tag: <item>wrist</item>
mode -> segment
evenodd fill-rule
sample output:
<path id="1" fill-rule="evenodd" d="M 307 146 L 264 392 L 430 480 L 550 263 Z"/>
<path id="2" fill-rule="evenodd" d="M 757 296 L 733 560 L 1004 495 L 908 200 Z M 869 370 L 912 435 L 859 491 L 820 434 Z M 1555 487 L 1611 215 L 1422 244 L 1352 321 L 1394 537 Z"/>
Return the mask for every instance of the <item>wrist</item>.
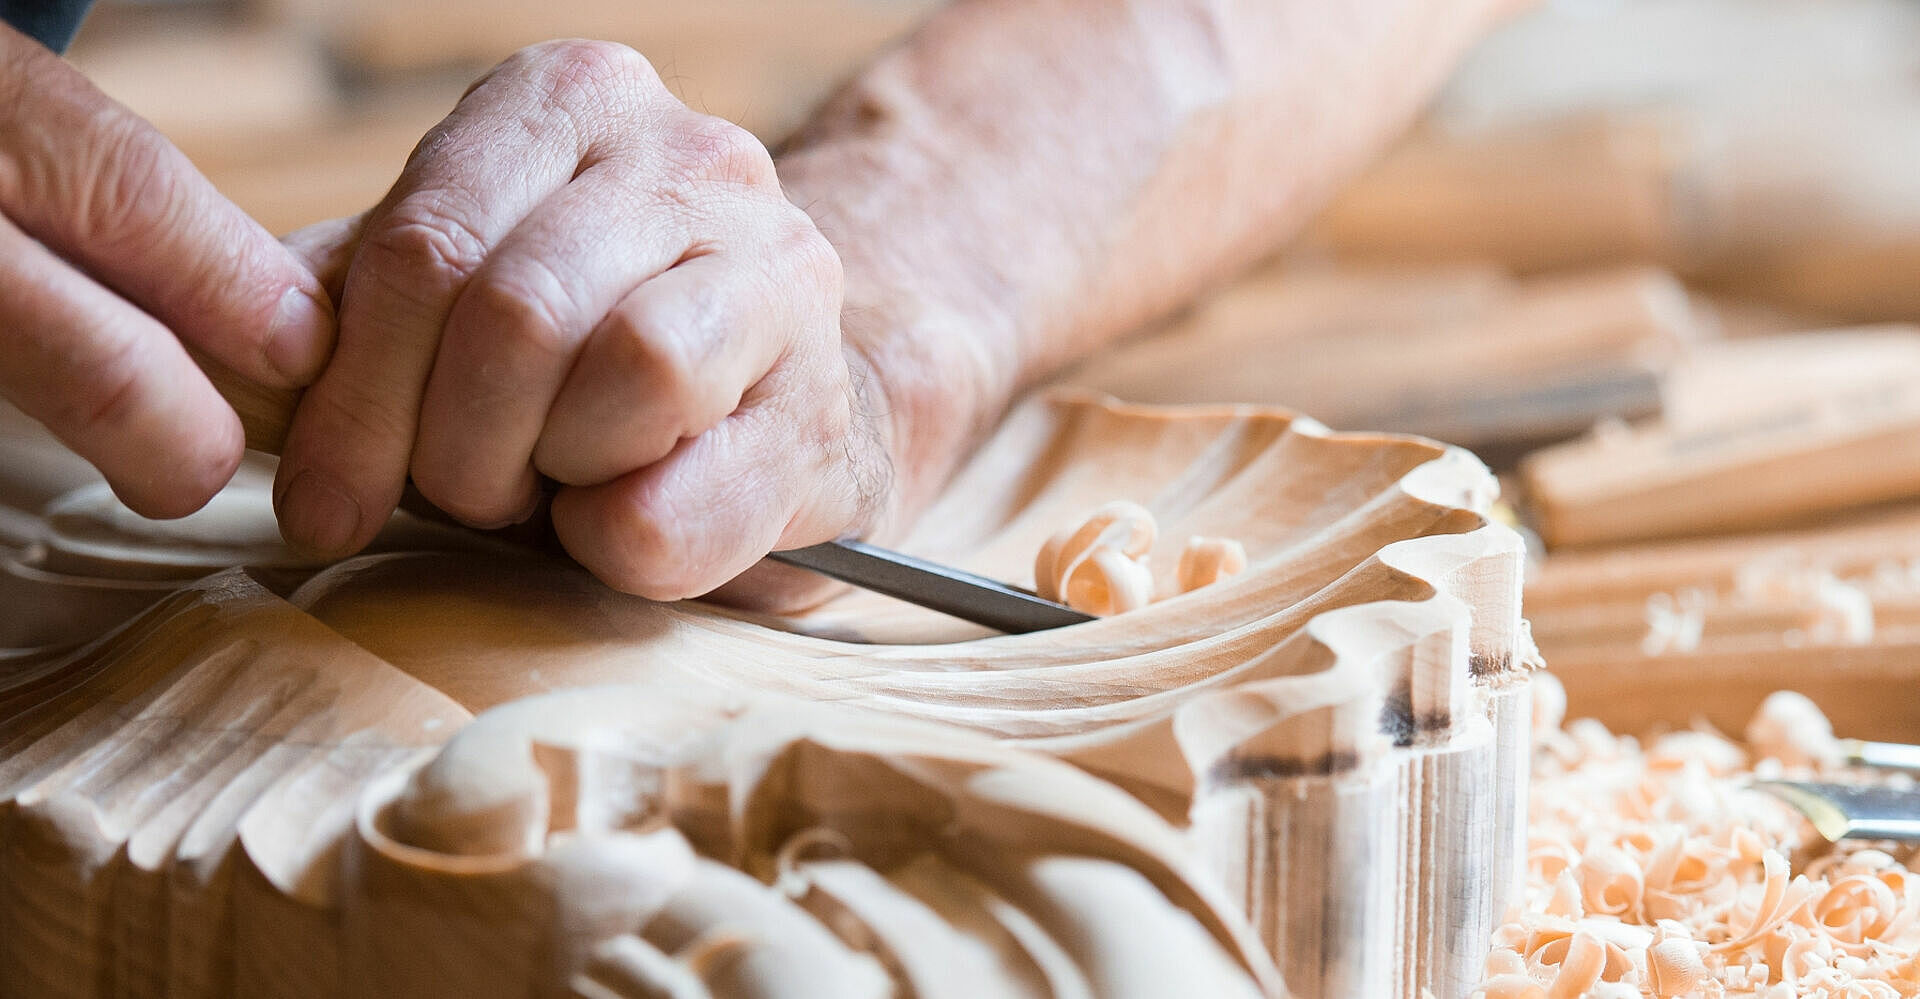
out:
<path id="1" fill-rule="evenodd" d="M 1013 381 L 985 347 L 970 319 L 951 310 L 902 299 L 891 299 L 871 306 L 849 302 L 843 314 L 842 333 L 856 379 L 865 378 L 866 390 L 860 394 L 877 427 L 893 469 L 893 490 L 873 533 L 876 538 L 899 537 L 938 494 L 957 467 L 994 426 L 1014 391 Z"/>
<path id="2" fill-rule="evenodd" d="M 877 537 L 899 536 L 939 491 L 954 469 L 993 426 L 1022 381 L 1009 293 L 987 294 L 977 273 L 969 273 L 936 221 L 910 207 L 932 202 L 911 192 L 931 190 L 923 156 L 892 136 L 886 143 L 867 139 L 831 140 L 781 158 L 781 180 L 790 200 L 807 211 L 841 256 L 846 283 L 841 328 L 858 401 L 872 418 L 893 468 L 893 490 L 871 533 Z"/>

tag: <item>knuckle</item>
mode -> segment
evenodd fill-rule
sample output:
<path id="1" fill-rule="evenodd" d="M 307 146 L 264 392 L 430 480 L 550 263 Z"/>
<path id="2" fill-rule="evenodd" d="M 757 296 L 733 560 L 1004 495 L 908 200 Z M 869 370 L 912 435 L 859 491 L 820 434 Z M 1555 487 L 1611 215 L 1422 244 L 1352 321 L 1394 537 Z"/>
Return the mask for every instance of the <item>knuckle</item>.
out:
<path id="1" fill-rule="evenodd" d="M 769 187 L 777 184 L 774 163 L 766 147 L 748 131 L 727 120 L 707 115 L 692 115 L 690 121 L 675 132 L 669 154 L 689 177 L 751 187 Z"/>
<path id="2" fill-rule="evenodd" d="M 362 450 L 371 455 L 391 454 L 390 449 L 411 440 L 415 424 L 414 414 L 398 401 L 370 388 L 363 388 L 354 383 L 335 383 L 308 392 L 301 400 L 300 409 L 302 419 L 311 406 L 322 430 L 314 435 L 317 439 L 351 444 L 352 450 Z"/>
<path id="3" fill-rule="evenodd" d="M 829 373 L 823 380 L 821 394 L 829 401 L 818 409 L 820 431 L 817 438 L 818 443 L 838 456 L 849 444 L 856 422 L 853 408 L 849 402 L 850 388 L 844 364 L 835 364 L 828 367 Z"/>
<path id="4" fill-rule="evenodd" d="M 618 42 L 584 39 L 567 39 L 551 43 L 554 56 L 564 65 L 574 67 L 592 79 L 610 82 L 627 82 L 654 76 L 653 68 L 646 58 L 633 48 Z"/>
<path id="5" fill-rule="evenodd" d="M 361 255 L 369 259 L 373 273 L 386 275 L 396 289 L 415 287 L 443 288 L 463 280 L 477 268 L 484 255 L 484 241 L 467 219 L 473 214 L 455 203 L 457 197 L 448 192 L 431 192 L 406 196 L 362 237 Z"/>
<path id="6" fill-rule="evenodd" d="M 142 122 L 118 111 L 96 117 L 81 138 L 81 152 L 66 169 L 76 172 L 71 190 L 71 221 L 77 238 L 85 244 L 111 252 L 136 252 L 186 221 L 180 218 L 186 200 L 182 182 L 191 169 L 181 154 Z"/>
<path id="7" fill-rule="evenodd" d="M 51 422 L 87 435 L 118 432 L 127 429 L 137 417 L 143 388 L 142 372 L 144 367 L 138 342 L 129 338 L 93 366 L 87 375 L 61 395 Z"/>
<path id="8" fill-rule="evenodd" d="M 632 47 L 615 42 L 583 39 L 563 39 L 540 43 L 522 50 L 536 86 L 555 104 L 566 106 L 582 101 L 615 106 L 631 103 L 633 98 L 664 92 L 664 86 L 652 64 Z"/>
<path id="9" fill-rule="evenodd" d="M 680 306 L 654 299 L 644 299 L 620 309 L 609 317 L 608 334 L 614 338 L 615 353 L 655 412 L 655 418 L 673 422 L 678 436 L 685 436 L 696 416 L 700 378 L 699 364 L 687 340 L 689 324 Z"/>
<path id="10" fill-rule="evenodd" d="M 410 467 L 410 475 L 421 495 L 440 510 L 465 523 L 484 525 L 503 524 L 520 512 L 519 506 L 500 485 L 465 470 L 457 460 L 443 460 L 435 456 L 415 456 Z"/>
<path id="11" fill-rule="evenodd" d="M 856 424 L 847 406 L 829 402 L 814 408 L 809 418 L 805 418 L 795 431 L 794 438 L 796 460 L 808 465 L 816 471 L 845 469 L 859 446 L 855 436 Z M 835 400 L 844 398 L 845 387 L 835 386 L 830 379 L 816 387 L 824 399 Z"/>
<path id="12" fill-rule="evenodd" d="M 463 307 L 470 310 L 461 321 L 475 323 L 489 340 L 534 363 L 557 363 L 570 359 L 577 345 L 577 335 L 566 318 L 576 311 L 563 283 L 549 269 L 531 263 L 511 275 L 490 269 L 476 276 L 463 293 Z"/>
<path id="13" fill-rule="evenodd" d="M 602 466 L 594 462 L 591 456 L 583 455 L 577 443 L 567 436 L 565 427 L 557 424 L 551 419 L 536 442 L 532 456 L 533 467 L 541 475 L 563 486 L 581 486 L 598 484 L 612 479 L 612 474 L 599 474 Z"/>
<path id="14" fill-rule="evenodd" d="M 20 40 L 9 44 L 0 45 L 0 107 L 17 107 L 30 88 L 36 85 L 46 87 L 46 77 L 58 72 L 46 63 L 52 54 L 41 47 Z M 64 84 L 66 75 L 62 73 L 56 79 Z"/>
<path id="15" fill-rule="evenodd" d="M 666 601 L 689 595 L 674 569 L 678 547 L 669 533 L 661 528 L 657 518 L 649 516 L 639 504 L 622 503 L 613 512 L 598 508 L 574 510 L 566 504 L 567 492 L 563 491 L 554 508 L 555 527 L 568 550 L 600 579 L 617 590 L 650 599 Z"/>
<path id="16" fill-rule="evenodd" d="M 620 572 L 627 590 L 653 600 L 671 600 L 690 595 L 685 592 L 685 572 L 673 537 L 651 518 L 633 517 L 626 526 L 629 540 Z"/>
<path id="17" fill-rule="evenodd" d="M 791 208 L 799 217 L 784 241 L 785 254 L 797 271 L 804 286 L 831 293 L 837 307 L 844 280 L 843 263 L 835 247 L 798 208 Z"/>
<path id="18" fill-rule="evenodd" d="M 695 597 L 712 588 L 718 582 L 710 578 L 715 559 L 701 557 L 689 544 L 686 529 L 668 526 L 692 523 L 684 518 L 670 520 L 664 517 L 636 518 L 629 528 L 634 531 L 633 546 L 627 553 L 631 562 L 626 568 L 632 592 L 650 599 L 668 601 Z"/>

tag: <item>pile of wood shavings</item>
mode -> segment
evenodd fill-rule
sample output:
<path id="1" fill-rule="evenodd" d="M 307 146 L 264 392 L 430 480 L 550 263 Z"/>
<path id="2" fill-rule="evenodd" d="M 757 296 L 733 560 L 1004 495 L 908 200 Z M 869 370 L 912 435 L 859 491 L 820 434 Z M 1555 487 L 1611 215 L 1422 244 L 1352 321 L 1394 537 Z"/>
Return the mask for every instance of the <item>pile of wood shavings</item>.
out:
<path id="1" fill-rule="evenodd" d="M 1156 599 L 1154 574 L 1148 562 L 1159 533 L 1155 518 L 1146 508 L 1128 501 L 1112 501 L 1054 534 L 1037 554 L 1034 567 L 1036 593 L 1045 599 L 1058 601 L 1089 614 L 1105 616 L 1140 608 Z M 1244 571 L 1249 563 L 1244 547 L 1237 540 L 1193 535 L 1181 551 L 1176 578 L 1177 593 L 1187 593 Z"/>
<path id="2" fill-rule="evenodd" d="M 1920 882 L 1915 855 L 1891 844 L 1848 841 L 1831 848 L 1791 810 L 1744 783 L 1753 776 L 1911 783 L 1911 779 L 1846 767 L 1830 725 L 1812 701 L 1787 691 L 1771 696 L 1747 727 L 1745 746 L 1707 729 L 1672 733 L 1641 742 L 1584 719 L 1560 728 L 1566 700 L 1556 681 L 1540 675 L 1524 904 L 1499 927 L 1477 999 L 1670 999 L 1685 996 L 1768 999 L 1909 999 L 1920 996 Z"/>

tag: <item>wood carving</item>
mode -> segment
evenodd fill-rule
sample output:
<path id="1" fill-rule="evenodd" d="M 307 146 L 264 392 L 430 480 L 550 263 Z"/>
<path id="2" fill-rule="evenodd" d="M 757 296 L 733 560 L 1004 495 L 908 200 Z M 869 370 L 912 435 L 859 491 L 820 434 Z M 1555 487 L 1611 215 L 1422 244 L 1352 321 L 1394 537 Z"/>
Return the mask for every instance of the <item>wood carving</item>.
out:
<path id="1" fill-rule="evenodd" d="M 232 569 L 176 591 L 110 635 L 76 649 L 0 654 L 0 995 L 470 995 L 503 991 L 582 996 L 1134 995 L 1465 996 L 1482 976 L 1485 941 L 1521 876 L 1532 657 L 1519 623 L 1520 537 L 1485 518 L 1494 480 L 1467 454 L 1411 438 L 1332 434 L 1312 421 L 1249 407 L 1161 409 L 1056 395 L 1020 407 L 899 547 L 1022 583 L 1048 537 L 1102 503 L 1125 498 L 1150 511 L 1161 529 L 1146 555 L 1161 601 L 1064 631 L 1002 637 L 867 593 L 848 593 L 797 619 L 756 618 L 695 603 L 665 606 L 612 593 L 571 565 L 485 552 L 393 552 L 352 559 L 297 585 L 260 569 Z M 1240 541 L 1246 569 L 1181 594 L 1181 550 L 1194 535 Z"/>

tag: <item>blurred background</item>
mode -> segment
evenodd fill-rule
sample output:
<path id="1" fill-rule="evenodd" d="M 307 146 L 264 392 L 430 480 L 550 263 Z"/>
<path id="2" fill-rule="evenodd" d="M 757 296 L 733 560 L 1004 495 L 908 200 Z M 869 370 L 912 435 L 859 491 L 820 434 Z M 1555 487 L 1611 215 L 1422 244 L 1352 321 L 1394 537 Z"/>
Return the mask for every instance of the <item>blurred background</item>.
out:
<path id="1" fill-rule="evenodd" d="M 448 112 L 475 76 L 525 44 L 553 38 L 586 37 L 625 41 L 647 54 L 679 97 L 695 108 L 733 119 L 769 142 L 791 130 L 830 88 L 937 5 L 924 0 L 353 0 L 101 0 L 69 52 L 71 60 L 107 92 L 157 124 L 230 196 L 277 233 L 366 208 L 385 192 L 415 142 Z"/>
<path id="2" fill-rule="evenodd" d="M 1174 320 L 1069 373 L 1065 380 L 1142 401 L 1233 401 L 1292 405 L 1339 429 L 1412 430 L 1471 447 L 1504 475 L 1508 506 L 1546 554 L 1529 581 L 1527 613 L 1574 700 L 1608 695 L 1605 678 L 1707 670 L 1716 660 L 1788 675 L 1824 664 L 1910 661 L 1920 653 L 1920 331 L 1920 165 L 1920 4 L 1906 0 L 1563 0 L 1542 4 L 1483 42 L 1417 126 L 1276 257 Z M 832 87 L 936 6 L 929 0 L 102 0 L 70 55 L 103 88 L 158 124 L 225 192 L 276 232 L 365 208 L 380 197 L 414 144 L 481 71 L 525 43 L 566 35 L 617 39 L 647 53 L 682 100 L 777 142 Z M 1648 723 L 1663 720 L 1657 698 L 1644 696 Z"/>
<path id="3" fill-rule="evenodd" d="M 1562 0 L 1543 4 L 1482 44 L 1416 132 L 1333 207 L 1302 245 L 1346 261 L 1487 261 L 1524 273 L 1627 261 L 1654 261 L 1713 294 L 1757 298 L 1807 318 L 1872 320 L 1920 314 L 1920 287 L 1902 273 L 1920 257 L 1920 182 L 1912 168 L 1920 143 L 1920 6 L 1905 0 Z M 777 142 L 827 90 L 938 5 L 932 0 L 101 0 L 70 57 L 106 90 L 158 124 L 237 201 L 277 232 L 365 207 L 380 194 L 419 135 L 444 114 L 478 73 L 527 42 L 578 35 L 627 41 L 651 57 L 682 99 Z"/>

